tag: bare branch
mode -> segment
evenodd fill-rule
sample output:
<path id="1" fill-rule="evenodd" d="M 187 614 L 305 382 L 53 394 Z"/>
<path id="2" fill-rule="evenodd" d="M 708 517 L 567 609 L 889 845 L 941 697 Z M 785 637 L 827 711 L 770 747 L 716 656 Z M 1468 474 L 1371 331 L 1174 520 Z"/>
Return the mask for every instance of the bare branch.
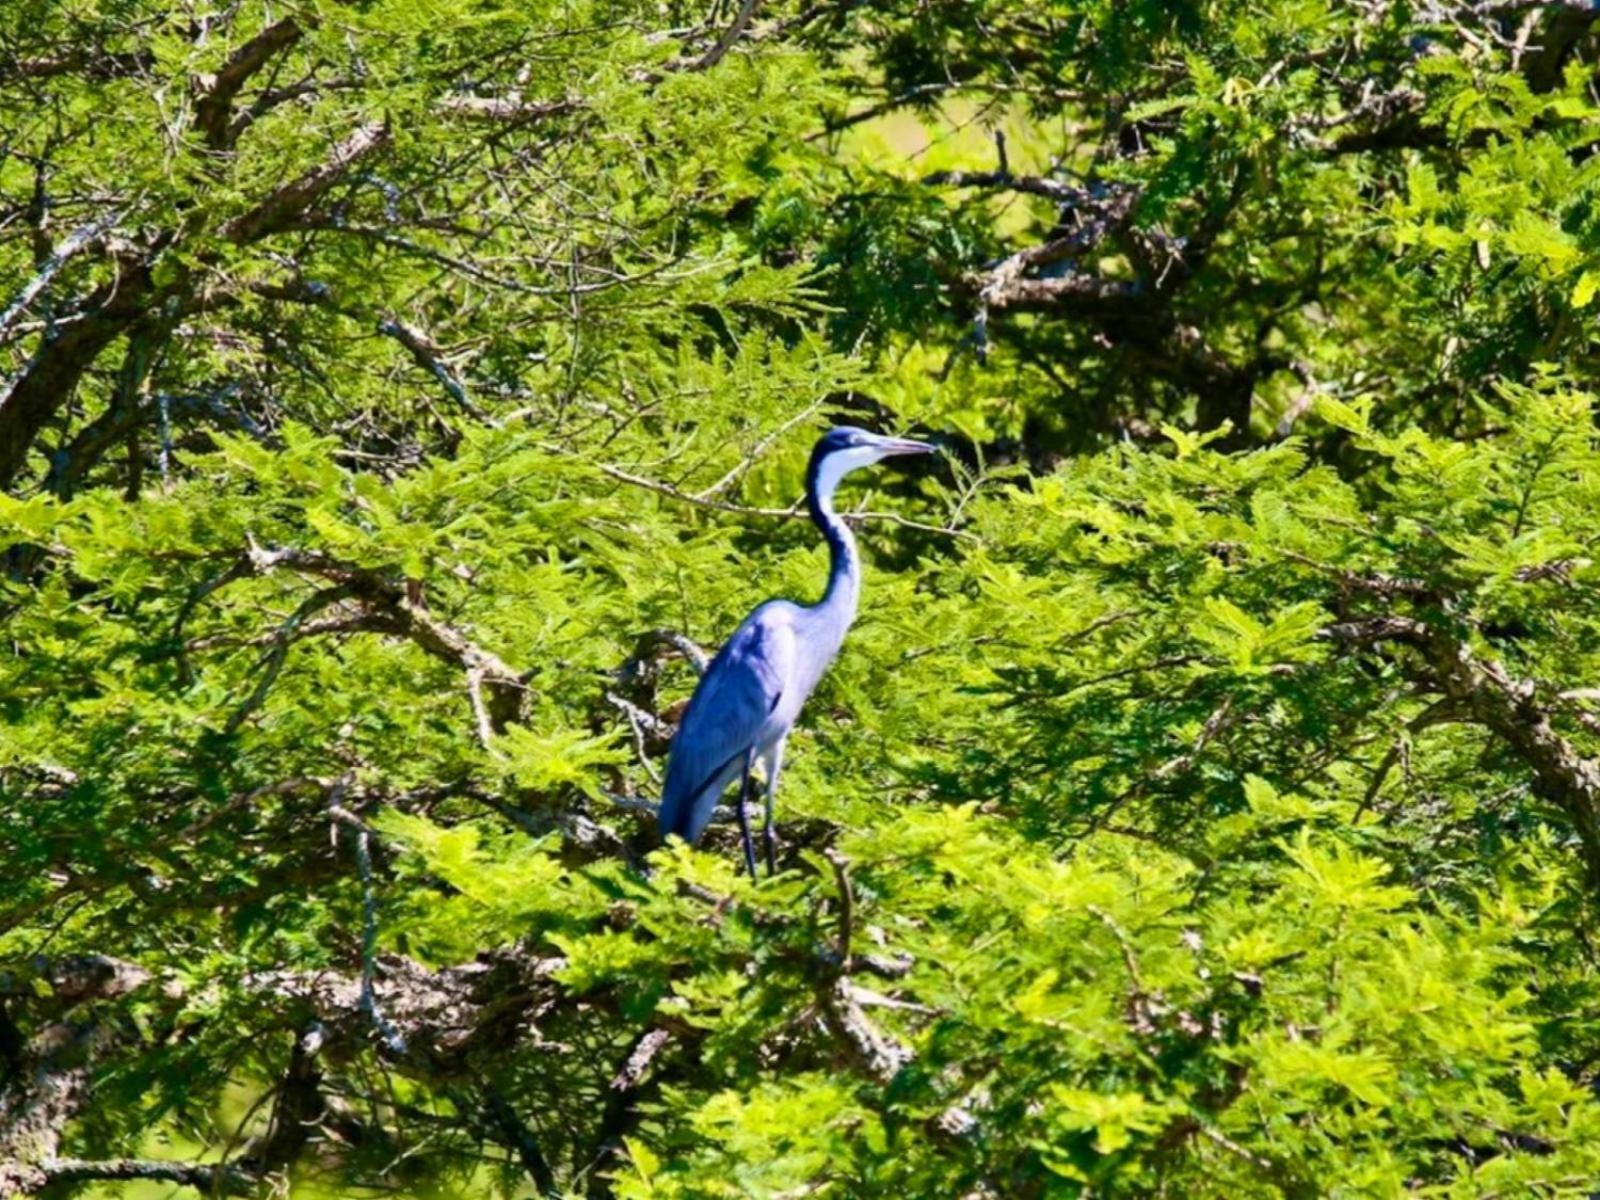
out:
<path id="1" fill-rule="evenodd" d="M 1413 618 L 1401 616 L 1379 616 L 1332 624 L 1319 631 L 1317 637 L 1352 645 L 1370 645 L 1385 641 L 1418 642 L 1427 636 L 1427 626 Z"/>
<path id="2" fill-rule="evenodd" d="M 651 761 L 646 742 L 646 731 L 659 738 L 670 735 L 670 728 L 655 717 L 613 692 L 605 692 L 605 699 L 620 711 L 628 721 L 632 733 L 636 755 L 640 764 L 655 783 L 660 784 L 660 775 Z"/>
<path id="3" fill-rule="evenodd" d="M 1055 180 L 1040 177 L 1015 175 L 1007 170 L 980 172 L 952 170 L 931 173 L 923 178 L 922 183 L 929 186 L 948 186 L 958 188 L 980 188 L 1012 191 L 1039 196 L 1064 204 L 1082 205 L 1093 200 L 1088 190 Z"/>
<path id="4" fill-rule="evenodd" d="M 836 951 L 840 970 L 846 972 L 850 971 L 854 912 L 854 892 L 849 873 L 849 861 L 831 846 L 822 852 L 833 869 L 839 894 L 838 939 Z"/>
<path id="5" fill-rule="evenodd" d="M 376 890 L 370 844 L 370 832 L 366 823 L 340 803 L 353 778 L 352 771 L 339 780 L 330 791 L 326 810 L 334 822 L 333 829 L 336 843 L 341 829 L 351 831 L 363 896 L 363 919 L 361 949 L 361 1008 L 385 1048 L 398 1057 L 406 1052 L 404 1038 L 385 1017 L 374 988 L 378 932 Z"/>
<path id="6" fill-rule="evenodd" d="M 405 956 L 381 956 L 371 987 L 386 1017 L 404 1042 L 406 1063 L 434 1067 L 458 1061 L 480 1046 L 500 1054 L 527 1014 L 558 989 L 554 977 L 567 965 L 564 958 L 538 958 L 523 950 L 507 949 L 483 954 L 472 962 L 430 971 Z M 245 978 L 243 986 L 265 998 L 289 1003 L 321 1021 L 327 1038 L 362 1043 L 371 1025 L 362 1000 L 362 979 L 333 973 L 265 972 Z"/>
<path id="7" fill-rule="evenodd" d="M 155 66 L 155 55 L 149 50 L 109 52 L 99 47 L 88 47 L 63 53 L 12 61 L 0 75 L 0 80 L 41 79 L 77 72 L 96 82 L 144 74 Z"/>
<path id="8" fill-rule="evenodd" d="M 44 339 L 24 368 L 0 389 L 0 487 L 8 486 L 27 461 L 39 433 L 69 400 L 82 377 L 107 346 L 166 299 L 185 298 L 194 285 L 189 271 L 179 270 L 174 278 L 157 285 L 154 274 L 156 263 L 176 235 L 169 231 L 120 265 L 118 275 L 81 300 L 82 317 L 61 327 L 56 337 Z M 364 125 L 332 149 L 327 161 L 269 195 L 252 209 L 224 223 L 221 236 L 243 245 L 288 227 L 319 197 L 343 179 L 353 165 L 389 144 L 392 134 L 386 122 Z"/>
<path id="9" fill-rule="evenodd" d="M 613 1090 L 623 1091 L 636 1089 L 643 1080 L 652 1062 L 661 1049 L 671 1039 L 670 1031 L 663 1029 L 655 1029 L 646 1033 L 631 1052 L 627 1060 L 610 1085 Z"/>
<path id="10" fill-rule="evenodd" d="M 1138 194 L 1131 189 L 1114 189 L 1097 198 L 1084 221 L 1063 235 L 1016 252 L 986 273 L 979 294 L 980 304 L 987 308 L 1003 308 L 1015 303 L 1034 303 L 1066 293 L 1104 297 L 1124 292 L 1126 286 L 1072 273 L 1058 278 L 1028 279 L 1023 274 L 1029 270 L 1064 260 L 1096 247 L 1111 231 L 1125 225 L 1131 217 Z"/>
<path id="11" fill-rule="evenodd" d="M 639 635 L 632 653 L 615 674 L 620 681 L 626 681 L 639 672 L 644 663 L 657 664 L 662 657 L 670 657 L 673 650 L 691 664 L 697 673 L 702 675 L 711 658 L 705 649 L 681 633 L 671 629 L 656 629 Z"/>
<path id="12" fill-rule="evenodd" d="M 481 667 L 473 667 L 466 670 L 466 684 L 474 718 L 475 731 L 481 746 L 487 753 L 496 754 L 493 744 L 494 728 L 483 695 L 484 672 Z"/>
<path id="13" fill-rule="evenodd" d="M 914 1058 L 911 1050 L 894 1038 L 881 1032 L 863 1013 L 847 977 L 841 976 L 824 993 L 824 1004 L 830 1024 L 843 1039 L 858 1067 L 875 1081 L 886 1085 Z"/>
<path id="14" fill-rule="evenodd" d="M 446 97 L 438 102 L 438 107 L 447 114 L 514 125 L 531 123 L 551 117 L 577 111 L 585 107 L 584 102 L 572 98 L 544 101 L 527 101 L 516 91 L 501 97 L 486 97 L 462 95 Z"/>

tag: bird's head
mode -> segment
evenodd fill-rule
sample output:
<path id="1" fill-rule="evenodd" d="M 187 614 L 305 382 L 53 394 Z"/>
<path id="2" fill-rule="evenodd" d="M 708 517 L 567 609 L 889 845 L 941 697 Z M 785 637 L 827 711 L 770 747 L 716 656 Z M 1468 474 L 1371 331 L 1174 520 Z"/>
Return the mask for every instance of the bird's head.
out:
<path id="1" fill-rule="evenodd" d="M 887 457 L 931 453 L 938 448 L 928 443 L 907 439 L 884 436 L 851 426 L 838 426 L 825 433 L 815 445 L 808 470 L 808 487 L 817 494 L 830 495 L 844 475 L 853 470 L 873 464 Z"/>

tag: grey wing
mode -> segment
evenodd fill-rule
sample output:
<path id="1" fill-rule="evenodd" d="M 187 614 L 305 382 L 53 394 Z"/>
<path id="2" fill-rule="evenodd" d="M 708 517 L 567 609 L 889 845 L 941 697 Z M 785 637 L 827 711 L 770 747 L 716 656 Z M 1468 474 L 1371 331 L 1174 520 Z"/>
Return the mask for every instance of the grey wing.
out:
<path id="1" fill-rule="evenodd" d="M 708 822 L 718 798 L 742 770 L 747 755 L 793 678 L 794 634 L 790 625 L 764 606 L 751 615 L 722 648 L 703 674 L 671 745 L 659 816 L 660 835 L 675 834 L 694 844 Z"/>

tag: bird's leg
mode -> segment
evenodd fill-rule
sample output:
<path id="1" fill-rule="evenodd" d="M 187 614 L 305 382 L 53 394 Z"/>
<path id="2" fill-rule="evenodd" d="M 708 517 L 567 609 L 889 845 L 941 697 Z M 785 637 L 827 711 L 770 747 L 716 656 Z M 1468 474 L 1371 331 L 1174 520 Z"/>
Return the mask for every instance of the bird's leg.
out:
<path id="1" fill-rule="evenodd" d="M 758 878 L 752 835 L 747 808 L 750 798 L 751 786 L 751 774 L 754 758 L 754 749 L 745 755 L 738 801 L 738 814 L 746 863 L 753 881 Z"/>
<path id="2" fill-rule="evenodd" d="M 764 848 L 769 877 L 776 874 L 775 856 L 776 850 L 776 842 L 774 822 L 775 796 L 784 748 L 781 739 L 769 753 L 766 764 L 767 774 L 765 794 Z"/>

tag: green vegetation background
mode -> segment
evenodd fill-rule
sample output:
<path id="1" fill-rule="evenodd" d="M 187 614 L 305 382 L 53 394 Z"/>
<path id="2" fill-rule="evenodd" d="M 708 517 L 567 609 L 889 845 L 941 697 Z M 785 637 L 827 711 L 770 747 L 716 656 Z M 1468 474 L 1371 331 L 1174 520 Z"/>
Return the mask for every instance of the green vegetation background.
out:
<path id="1" fill-rule="evenodd" d="M 1599 571 L 1600 45 L 1588 3 L 1056 0 L 829 2 L 0 0 L 0 1196 L 1134 1197 L 1588 1197 L 1600 1187 L 1600 640 Z M 650 806 L 695 658 L 767 596 L 816 597 L 827 559 L 796 501 L 815 434 L 843 420 L 939 439 L 939 463 L 854 476 L 845 489 L 869 566 L 860 620 L 789 744 L 780 875 L 748 882 L 725 824 L 698 850 L 655 848 Z"/>

